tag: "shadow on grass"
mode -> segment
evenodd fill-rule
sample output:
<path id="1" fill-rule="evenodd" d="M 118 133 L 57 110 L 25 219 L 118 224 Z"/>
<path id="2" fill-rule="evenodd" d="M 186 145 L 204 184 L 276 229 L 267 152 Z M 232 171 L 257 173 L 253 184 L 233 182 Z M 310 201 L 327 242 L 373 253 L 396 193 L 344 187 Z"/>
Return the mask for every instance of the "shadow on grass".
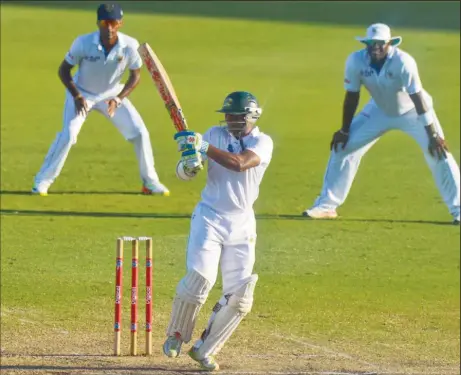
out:
<path id="1" fill-rule="evenodd" d="M 60 371 L 60 374 L 63 370 L 65 374 L 69 374 L 75 371 L 90 371 L 96 373 L 102 373 L 107 374 L 107 371 L 122 371 L 132 373 L 137 371 L 145 373 L 146 372 L 168 374 L 180 374 L 203 373 L 203 370 L 177 369 L 169 369 L 165 367 L 154 366 L 144 367 L 132 367 L 122 366 L 118 367 L 114 366 L 94 367 L 86 366 L 63 366 L 41 365 L 9 365 L 5 366 L 0 366 L 0 369 L 5 371 L 9 370 L 16 371 L 28 371 L 32 372 L 39 371 Z"/>
<path id="2" fill-rule="evenodd" d="M 346 25 L 365 27 L 374 22 L 382 22 L 387 23 L 392 27 L 435 29 L 459 31 L 460 27 L 460 3 L 456 1 L 396 1 L 392 2 L 384 1 L 306 1 L 119 1 L 126 15 L 126 19 L 128 23 L 130 14 L 137 13 L 159 15 L 165 14 L 172 15 L 238 19 L 330 24 L 335 26 Z M 2 1 L 2 5 L 15 6 L 25 6 L 65 10 L 70 12 L 75 9 L 92 12 L 94 16 L 96 9 L 100 2 L 84 1 Z"/>
<path id="3" fill-rule="evenodd" d="M 145 195 L 138 191 L 74 191 L 53 191 L 50 195 Z M 3 190 L 5 191 L 0 191 L 0 195 L 28 195 L 32 196 L 35 194 L 31 194 L 30 190 L 21 191 L 7 190 Z"/>
<path id="4" fill-rule="evenodd" d="M 124 218 L 166 219 L 189 219 L 192 213 L 141 213 L 119 212 L 93 212 L 71 211 L 30 210 L 24 210 L 2 209 L 0 215 L 22 216 L 63 216 L 86 217 Z M 454 226 L 451 222 L 416 220 L 375 219 L 351 218 L 341 218 L 334 220 L 314 220 L 297 215 L 289 214 L 257 214 L 256 217 L 259 220 L 299 220 L 308 222 L 325 223 L 350 222 L 375 223 L 404 224 L 419 224 L 442 225 L 447 225 Z"/>
<path id="5" fill-rule="evenodd" d="M 8 353 L 2 352 L 2 356 L 5 357 L 39 357 L 44 358 L 51 357 L 49 358 L 58 357 L 64 357 L 62 358 L 71 357 L 83 357 L 81 358 L 87 357 L 91 358 L 92 357 L 111 357 L 115 358 L 114 355 L 108 354 L 24 354 Z"/>
<path id="6" fill-rule="evenodd" d="M 118 218 L 130 218 L 165 219 L 189 219 L 192 214 L 176 213 L 141 213 L 119 212 L 92 212 L 70 211 L 59 211 L 37 210 L 38 211 L 30 210 L 5 210 L 0 210 L 0 214 L 24 216 L 62 216 L 85 217 L 95 217 Z"/>

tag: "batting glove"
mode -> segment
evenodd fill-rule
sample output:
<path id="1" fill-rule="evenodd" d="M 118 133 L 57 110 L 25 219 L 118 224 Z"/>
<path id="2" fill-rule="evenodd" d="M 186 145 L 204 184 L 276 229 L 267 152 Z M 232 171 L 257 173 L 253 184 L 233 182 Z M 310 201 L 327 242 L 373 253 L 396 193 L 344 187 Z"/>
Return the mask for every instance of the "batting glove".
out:
<path id="1" fill-rule="evenodd" d="M 197 173 L 199 171 L 203 169 L 202 159 L 201 154 L 199 151 L 195 150 L 187 150 L 183 152 L 182 151 L 181 159 L 184 169 L 184 171 L 188 174 L 193 175 Z"/>
<path id="2" fill-rule="evenodd" d="M 209 146 L 208 142 L 204 141 L 201 134 L 191 131 L 182 131 L 175 134 L 174 138 L 178 145 L 178 151 L 183 152 L 189 150 L 195 150 L 200 151 L 201 154 L 206 154 Z"/>

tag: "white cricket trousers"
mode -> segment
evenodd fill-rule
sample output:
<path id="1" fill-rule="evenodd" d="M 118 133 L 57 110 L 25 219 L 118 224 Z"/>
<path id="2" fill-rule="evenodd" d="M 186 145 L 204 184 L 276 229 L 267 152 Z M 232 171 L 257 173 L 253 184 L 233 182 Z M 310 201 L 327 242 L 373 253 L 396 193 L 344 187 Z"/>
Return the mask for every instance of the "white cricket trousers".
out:
<path id="1" fill-rule="evenodd" d="M 190 233 L 187 248 L 187 258 L 186 262 L 188 271 L 195 270 L 205 277 L 213 286 L 216 281 L 219 266 L 221 270 L 223 285 L 223 295 L 232 293 L 242 285 L 242 281 L 252 275 L 255 258 L 256 230 L 256 220 L 253 212 L 231 215 L 222 215 L 202 203 L 198 203 L 192 215 Z"/>
<path id="2" fill-rule="evenodd" d="M 123 99 L 120 107 L 116 109 L 114 116 L 110 118 L 107 113 L 107 103 L 103 100 L 95 102 L 90 95 L 82 94 L 87 101 L 88 111 L 95 110 L 103 114 L 106 118 L 110 120 L 125 138 L 127 140 L 133 143 L 138 161 L 141 178 L 145 184 L 156 183 L 159 179 L 154 167 L 154 161 L 149 133 L 141 117 L 128 98 Z M 35 178 L 35 185 L 48 188 L 59 175 L 63 167 L 72 146 L 76 144 L 78 135 L 86 119 L 87 115 L 76 114 L 74 100 L 71 94 L 66 89 L 66 95 L 63 119 L 63 128 L 57 135 L 46 156 L 42 166 Z"/>
<path id="3" fill-rule="evenodd" d="M 445 203 L 453 216 L 459 215 L 460 207 L 460 170 L 452 154 L 447 152 L 447 159 L 439 160 L 428 152 L 429 138 L 423 125 L 418 122 L 416 110 L 414 109 L 398 117 L 389 117 L 378 108 L 372 99 L 359 114 L 353 118 L 350 130 L 349 140 L 344 150 L 339 146 L 336 152 L 332 150 L 329 159 L 320 196 L 316 200 L 313 206 L 328 209 L 335 209 L 342 204 L 346 199 L 356 174 L 362 157 L 379 139 L 387 131 L 397 129 L 406 133 L 416 140 L 423 152 L 426 160 Z M 438 134 L 443 137 L 443 131 L 434 110 L 431 109 L 434 120 L 434 126 Z"/>

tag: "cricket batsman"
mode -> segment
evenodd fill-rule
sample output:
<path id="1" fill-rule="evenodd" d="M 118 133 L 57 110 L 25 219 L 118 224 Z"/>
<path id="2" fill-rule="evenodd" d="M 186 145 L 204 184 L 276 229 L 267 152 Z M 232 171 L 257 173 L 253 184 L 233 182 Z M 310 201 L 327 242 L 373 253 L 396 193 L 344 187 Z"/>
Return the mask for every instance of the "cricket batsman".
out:
<path id="1" fill-rule="evenodd" d="M 256 98 L 248 92 L 239 91 L 228 94 L 220 111 L 225 114 L 224 126 L 214 126 L 203 135 L 190 131 L 176 133 L 175 138 L 182 156 L 177 165 L 176 175 L 183 180 L 191 180 L 203 167 L 201 163 L 208 159 L 207 183 L 202 193 L 201 198 L 192 215 L 190 233 L 187 248 L 187 272 L 177 286 L 163 351 L 169 357 L 179 356 L 183 342 L 188 343 L 191 339 L 198 314 L 216 280 L 220 265 L 223 281 L 223 295 L 214 307 L 207 326 L 200 337 L 187 353 L 205 370 L 215 371 L 220 368 L 214 357 L 236 329 L 244 317 L 250 312 L 253 302 L 253 296 L 258 277 L 253 271 L 255 259 L 256 225 L 253 205 L 259 194 L 259 186 L 272 157 L 273 141 L 255 125 L 262 112 Z"/>
<path id="2" fill-rule="evenodd" d="M 352 53 L 346 60 L 344 85 L 346 92 L 344 102 L 342 127 L 334 133 L 330 146 L 331 152 L 324 178 L 323 187 L 313 206 L 305 211 L 303 215 L 314 219 L 337 218 L 336 208 L 344 203 L 356 174 L 362 157 L 378 140 L 381 136 L 391 130 L 398 129 L 412 137 L 420 146 L 442 197 L 449 210 L 455 225 L 460 225 L 460 170 L 453 156 L 448 149 L 441 126 L 434 110 L 432 98 L 423 88 L 419 75 L 417 65 L 413 57 L 397 47 L 402 41 L 401 37 L 391 37 L 391 30 L 386 24 L 377 23 L 368 27 L 366 37 L 356 39 L 366 45 L 364 49 Z M 371 95 L 371 99 L 360 113 L 354 116 L 358 106 L 361 85 L 364 85 Z"/>
<path id="3" fill-rule="evenodd" d="M 40 170 L 35 177 L 32 193 L 46 196 L 51 185 L 60 174 L 71 148 L 77 141 L 78 135 L 89 113 L 94 110 L 104 115 L 118 129 L 125 139 L 132 143 L 138 160 L 141 178 L 143 183 L 142 192 L 146 194 L 170 195 L 168 189 L 161 183 L 154 167 L 154 160 L 149 133 L 140 115 L 128 98 L 139 82 L 142 60 L 137 51 L 139 44 L 137 40 L 120 32 L 123 22 L 123 12 L 119 4 L 101 4 L 97 10 L 97 23 L 99 31 L 79 36 L 75 39 L 59 68 L 59 76 L 66 89 L 66 95 L 62 129 L 51 146 Z M 120 83 L 123 75 L 128 69 L 129 77 L 125 85 Z M 78 72 L 71 78 L 71 71 L 78 64 Z"/>

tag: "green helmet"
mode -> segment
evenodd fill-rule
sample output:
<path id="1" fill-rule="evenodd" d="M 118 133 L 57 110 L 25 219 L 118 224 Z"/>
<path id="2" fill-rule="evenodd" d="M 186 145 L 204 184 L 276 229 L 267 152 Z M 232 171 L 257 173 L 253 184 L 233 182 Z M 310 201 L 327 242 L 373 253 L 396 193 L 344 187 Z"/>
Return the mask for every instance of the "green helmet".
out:
<path id="1" fill-rule="evenodd" d="M 260 108 L 257 100 L 255 96 L 248 92 L 244 91 L 237 91 L 228 95 L 225 99 L 222 108 L 216 111 L 221 113 L 238 115 L 241 114 L 247 114 L 251 118 L 258 119 L 262 112 L 262 108 Z"/>

